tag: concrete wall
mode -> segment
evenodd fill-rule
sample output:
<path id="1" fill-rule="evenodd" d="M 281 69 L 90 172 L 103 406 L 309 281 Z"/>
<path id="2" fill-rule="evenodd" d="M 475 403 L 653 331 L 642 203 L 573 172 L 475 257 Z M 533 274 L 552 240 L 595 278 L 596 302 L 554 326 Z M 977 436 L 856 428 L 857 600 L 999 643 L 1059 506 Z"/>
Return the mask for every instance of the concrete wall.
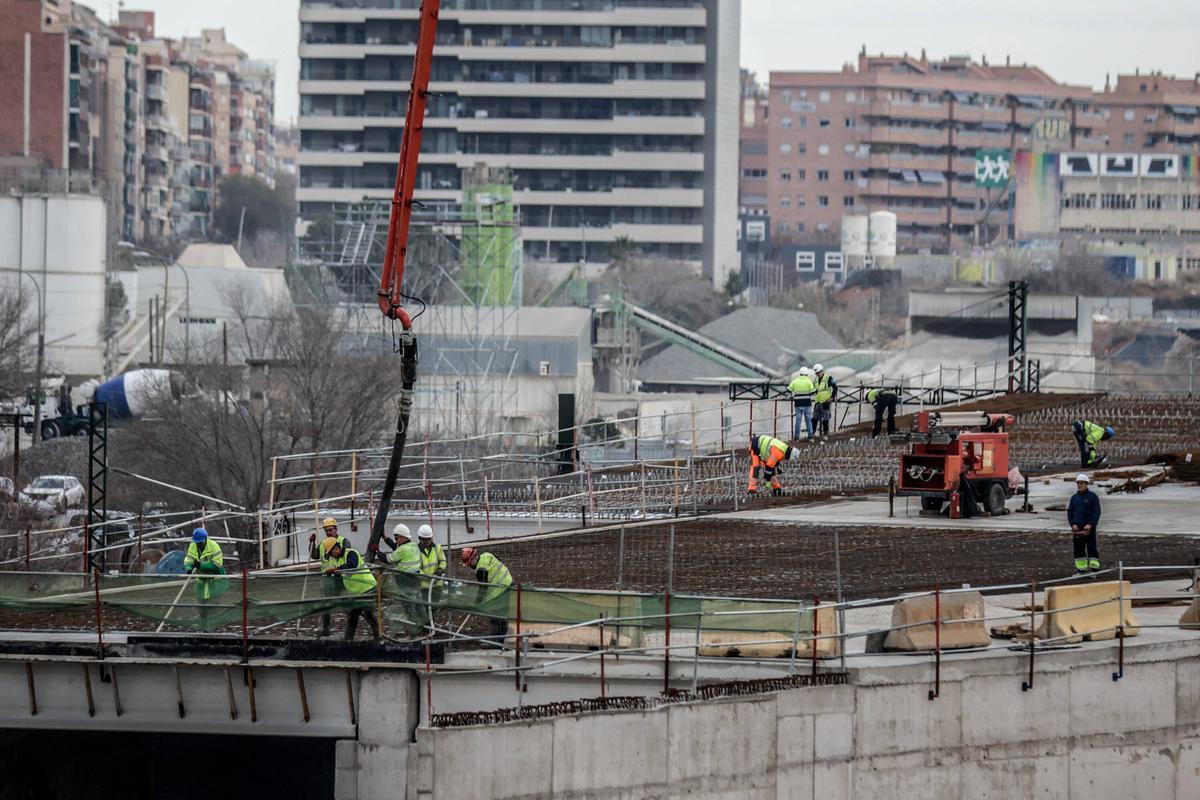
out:
<path id="1" fill-rule="evenodd" d="M 394 783 L 386 795 L 363 794 L 365 769 L 375 776 L 375 757 L 387 758 L 393 775 L 402 759 L 386 747 L 368 751 L 358 742 L 359 795 L 426 798 L 593 798 L 698 796 L 712 798 L 976 798 L 980 797 L 1189 798 L 1200 796 L 1200 651 L 1194 643 L 1178 648 L 1150 648 L 1127 659 L 1124 679 L 1113 682 L 1112 649 L 1040 654 L 1033 690 L 1022 692 L 1023 656 L 946 658 L 939 698 L 928 699 L 933 674 L 929 663 L 854 670 L 855 685 L 794 690 L 773 695 L 672 706 L 649 712 L 600 714 L 485 727 L 417 731 L 405 796 Z"/>

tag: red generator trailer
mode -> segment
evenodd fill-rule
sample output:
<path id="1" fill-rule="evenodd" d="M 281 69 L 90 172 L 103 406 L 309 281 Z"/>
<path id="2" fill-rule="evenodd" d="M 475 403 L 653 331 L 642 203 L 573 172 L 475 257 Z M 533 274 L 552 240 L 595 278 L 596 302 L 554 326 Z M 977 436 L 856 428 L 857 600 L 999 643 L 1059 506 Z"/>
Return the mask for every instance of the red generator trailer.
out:
<path id="1" fill-rule="evenodd" d="M 982 411 L 960 412 L 925 411 L 918 413 L 914 430 L 891 435 L 891 442 L 911 445 L 909 451 L 901 455 L 897 496 L 920 496 L 923 511 L 939 512 L 944 502 L 951 502 L 950 518 L 961 518 L 961 493 L 965 486 L 970 488 L 977 503 L 994 517 L 1005 513 L 1005 501 L 1015 494 L 1009 485 L 1009 440 L 1007 430 L 1015 418 L 1007 414 L 990 414 Z"/>

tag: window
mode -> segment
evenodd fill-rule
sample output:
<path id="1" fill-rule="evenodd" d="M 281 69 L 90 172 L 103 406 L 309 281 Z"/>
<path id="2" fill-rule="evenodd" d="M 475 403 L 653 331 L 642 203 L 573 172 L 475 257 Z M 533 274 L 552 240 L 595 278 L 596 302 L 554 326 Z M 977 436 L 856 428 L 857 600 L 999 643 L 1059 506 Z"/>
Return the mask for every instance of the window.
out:
<path id="1" fill-rule="evenodd" d="M 819 118 L 819 128 L 830 128 L 830 119 L 822 117 L 823 118 Z"/>
<path id="2" fill-rule="evenodd" d="M 797 271 L 806 272 L 810 272 L 815 271 L 816 259 L 816 254 L 812 251 L 797 251 L 795 255 L 795 265 Z"/>
<path id="3" fill-rule="evenodd" d="M 1135 109 L 1126 109 L 1124 112 L 1124 121 L 1134 121 L 1136 114 Z"/>
<path id="4" fill-rule="evenodd" d="M 787 142 L 779 144 L 779 150 L 781 155 L 787 155 L 791 154 L 792 150 L 792 144 Z"/>
<path id="5" fill-rule="evenodd" d="M 842 271 L 842 254 L 839 252 L 826 252 L 824 258 L 824 271 L 829 272 L 838 272 Z"/>
<path id="6" fill-rule="evenodd" d="M 820 90 L 818 98 L 820 103 L 826 103 L 830 101 L 830 92 L 827 90 Z"/>
<path id="7" fill-rule="evenodd" d="M 1152 124 L 1156 122 L 1157 118 L 1157 114 L 1149 114 L 1144 117 L 1144 124 Z"/>
<path id="8" fill-rule="evenodd" d="M 1185 271 L 1193 271 L 1200 270 L 1200 257 L 1186 257 L 1182 259 L 1181 269 Z"/>
<path id="9" fill-rule="evenodd" d="M 1159 194 L 1151 194 L 1143 196 L 1144 206 L 1145 210 L 1162 210 L 1163 206 L 1163 195 Z"/>
<path id="10" fill-rule="evenodd" d="M 1096 195 L 1091 193 L 1071 193 L 1063 196 L 1063 208 L 1070 209 L 1095 209 Z"/>
<path id="11" fill-rule="evenodd" d="M 1100 195 L 1100 205 L 1101 209 L 1112 210 L 1130 210 L 1136 208 L 1136 195 L 1120 193 L 1105 193 Z"/>
<path id="12" fill-rule="evenodd" d="M 843 207 L 853 207 L 855 204 L 855 200 L 853 196 L 843 196 Z"/>
<path id="13" fill-rule="evenodd" d="M 798 119 L 798 128 L 806 128 L 807 122 L 807 116 L 799 116 Z"/>
<path id="14" fill-rule="evenodd" d="M 818 206 L 824 208 L 829 206 L 829 196 L 818 196 Z"/>
<path id="15" fill-rule="evenodd" d="M 829 155 L 829 146 L 826 144 L 822 144 L 818 146 L 818 155 Z"/>
<path id="16" fill-rule="evenodd" d="M 854 170 L 843 170 L 843 178 L 844 182 L 850 183 L 854 181 Z"/>
<path id="17" fill-rule="evenodd" d="M 764 168 L 744 168 L 742 171 L 743 178 L 753 180 L 763 180 L 767 178 L 767 170 Z"/>
<path id="18" fill-rule="evenodd" d="M 845 100 L 847 103 L 851 103 L 855 102 L 856 97 L 854 91 L 847 91 L 845 94 Z"/>
<path id="19" fill-rule="evenodd" d="M 796 171 L 796 175 L 797 181 L 802 181 L 806 180 L 806 169 L 801 168 Z"/>
<path id="20" fill-rule="evenodd" d="M 777 234 L 781 235 L 785 235 L 789 233 L 790 227 L 788 223 L 784 222 L 780 222 L 776 224 L 776 228 Z"/>
<path id="21" fill-rule="evenodd" d="M 805 154 L 807 150 L 806 143 L 800 141 L 797 145 L 797 154 Z"/>
<path id="22" fill-rule="evenodd" d="M 787 116 L 780 118 L 780 128 L 788 129 L 792 127 L 792 118 Z"/>
<path id="23" fill-rule="evenodd" d="M 797 234 L 803 234 L 806 229 L 806 224 L 802 222 L 797 222 L 795 226 L 795 230 Z"/>
<path id="24" fill-rule="evenodd" d="M 843 147 L 844 152 L 847 154 L 853 154 L 856 148 L 854 143 L 848 141 Z"/>
<path id="25" fill-rule="evenodd" d="M 847 129 L 852 129 L 856 128 L 856 123 L 854 118 L 848 117 L 844 121 L 844 127 Z"/>
<path id="26" fill-rule="evenodd" d="M 791 181 L 791 171 L 787 170 L 780 171 L 779 179 L 782 181 Z"/>
<path id="27" fill-rule="evenodd" d="M 829 179 L 829 170 L 818 170 L 817 177 L 818 182 L 827 182 Z"/>
<path id="28" fill-rule="evenodd" d="M 796 208 L 802 208 L 806 207 L 806 196 L 801 194 L 796 196 Z"/>
<path id="29" fill-rule="evenodd" d="M 1130 133 L 1125 133 L 1123 139 L 1124 145 L 1128 146 L 1132 146 L 1134 143 L 1134 134 Z"/>
<path id="30" fill-rule="evenodd" d="M 1181 208 L 1186 211 L 1191 211 L 1200 210 L 1200 195 L 1192 194 L 1185 194 L 1180 197 L 1181 204 Z"/>
<path id="31" fill-rule="evenodd" d="M 781 195 L 778 202 L 780 208 L 791 208 L 791 197 L 788 195 Z"/>

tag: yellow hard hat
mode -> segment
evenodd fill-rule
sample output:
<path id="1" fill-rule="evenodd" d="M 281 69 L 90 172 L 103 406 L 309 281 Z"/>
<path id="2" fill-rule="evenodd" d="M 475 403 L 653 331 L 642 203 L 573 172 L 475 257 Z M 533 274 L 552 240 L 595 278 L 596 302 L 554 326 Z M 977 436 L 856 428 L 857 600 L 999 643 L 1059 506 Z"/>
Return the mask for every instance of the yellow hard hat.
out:
<path id="1" fill-rule="evenodd" d="M 337 521 L 331 517 L 326 517 L 322 523 L 322 527 L 337 527 Z"/>
<path id="2" fill-rule="evenodd" d="M 326 537 L 322 543 L 322 550 L 323 554 L 327 555 L 332 551 L 333 547 L 339 543 L 337 537 Z"/>

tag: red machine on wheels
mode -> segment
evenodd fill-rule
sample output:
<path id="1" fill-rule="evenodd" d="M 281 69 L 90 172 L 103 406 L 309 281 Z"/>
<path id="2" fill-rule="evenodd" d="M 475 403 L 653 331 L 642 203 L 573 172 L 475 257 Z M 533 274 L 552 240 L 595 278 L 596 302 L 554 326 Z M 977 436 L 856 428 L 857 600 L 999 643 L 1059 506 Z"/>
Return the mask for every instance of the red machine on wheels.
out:
<path id="1" fill-rule="evenodd" d="M 1007 428 L 1014 423 L 1014 417 L 1006 414 L 990 414 L 982 411 L 960 412 L 925 411 L 918 414 L 915 427 L 912 431 L 892 435 L 893 442 L 910 444 L 910 451 L 900 457 L 900 474 L 896 494 L 900 496 L 920 496 L 923 511 L 940 511 L 944 502 L 950 501 L 950 518 L 958 518 L 962 515 L 963 492 L 969 491 L 976 502 L 993 516 L 1005 513 L 1005 500 L 1014 494 L 1009 484 L 1009 442 Z"/>
<path id="2" fill-rule="evenodd" d="M 405 444 L 416 378 L 417 346 L 411 318 L 403 306 L 403 274 L 416 180 L 438 17 L 441 0 L 422 0 L 419 13 L 417 44 L 390 216 L 378 300 L 379 308 L 386 318 L 399 322 L 402 330 L 396 339 L 397 349 L 401 356 L 401 389 L 398 403 L 399 409 L 391 456 L 368 546 L 368 558 L 377 558 Z"/>

